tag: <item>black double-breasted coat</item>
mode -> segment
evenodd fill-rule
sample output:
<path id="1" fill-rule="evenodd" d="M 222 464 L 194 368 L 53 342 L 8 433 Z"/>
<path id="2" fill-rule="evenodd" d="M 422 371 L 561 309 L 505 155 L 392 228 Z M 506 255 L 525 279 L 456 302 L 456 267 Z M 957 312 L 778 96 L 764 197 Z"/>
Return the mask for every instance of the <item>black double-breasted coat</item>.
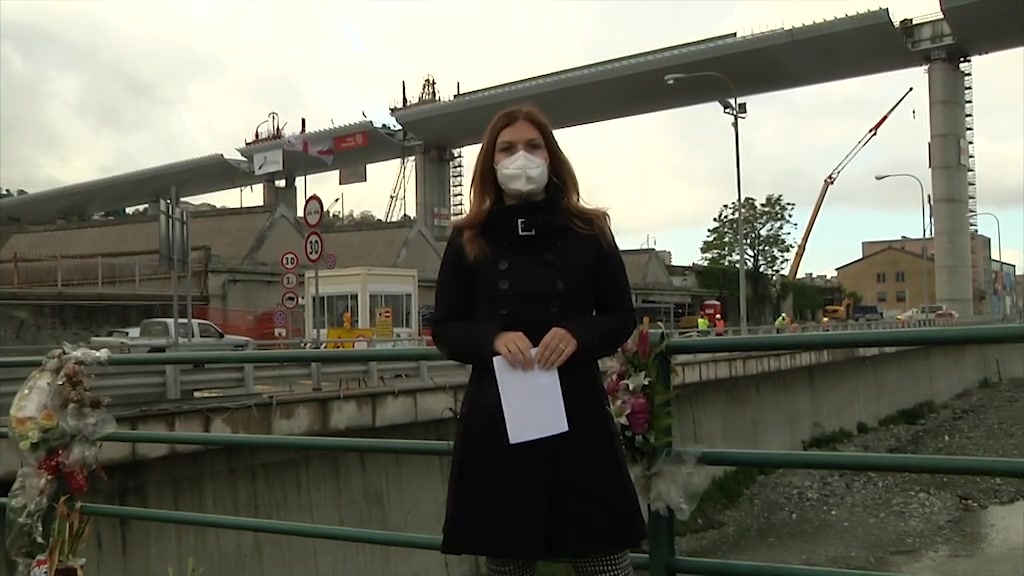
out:
<path id="1" fill-rule="evenodd" d="M 493 207 L 482 231 L 489 252 L 473 260 L 467 259 L 459 230 L 451 236 L 438 274 L 433 337 L 438 348 L 453 360 L 472 365 L 472 372 L 459 416 L 451 468 L 442 552 L 525 559 L 570 558 L 620 552 L 639 545 L 646 536 L 645 526 L 616 427 L 610 413 L 597 360 L 610 355 L 630 336 L 637 322 L 624 265 L 618 248 L 595 235 L 576 231 L 558 216 L 556 198 L 511 206 L 500 202 Z M 559 435 L 514 445 L 509 443 L 492 363 L 494 338 L 502 331 L 521 331 L 537 346 L 552 327 L 565 327 L 577 340 L 578 350 L 558 369 L 569 430 Z"/>

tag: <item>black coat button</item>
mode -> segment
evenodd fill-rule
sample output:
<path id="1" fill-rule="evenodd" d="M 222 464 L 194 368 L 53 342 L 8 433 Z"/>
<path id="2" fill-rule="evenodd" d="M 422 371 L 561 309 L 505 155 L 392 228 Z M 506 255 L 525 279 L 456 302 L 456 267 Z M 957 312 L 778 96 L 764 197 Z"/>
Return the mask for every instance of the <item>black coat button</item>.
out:
<path id="1" fill-rule="evenodd" d="M 564 286 L 564 282 L 560 279 L 557 279 L 555 283 L 555 291 L 559 291 L 563 290 Z"/>
<path id="2" fill-rule="evenodd" d="M 503 271 L 506 270 L 509 266 L 509 264 L 507 260 L 500 260 L 498 264 L 498 269 Z"/>
<path id="3" fill-rule="evenodd" d="M 545 262 L 552 264 L 556 264 L 558 261 L 557 256 L 554 254 L 549 252 L 543 254 L 543 258 Z"/>
<path id="4" fill-rule="evenodd" d="M 504 290 L 508 289 L 509 285 L 509 281 L 506 279 L 501 279 L 498 284 L 499 289 Z"/>
<path id="5" fill-rule="evenodd" d="M 509 310 L 507 305 L 501 305 L 498 310 L 500 315 L 504 316 L 508 314 Z"/>
<path id="6" fill-rule="evenodd" d="M 549 307 L 550 312 L 554 313 L 558 312 L 560 308 L 558 304 L 556 303 L 551 303 Z"/>

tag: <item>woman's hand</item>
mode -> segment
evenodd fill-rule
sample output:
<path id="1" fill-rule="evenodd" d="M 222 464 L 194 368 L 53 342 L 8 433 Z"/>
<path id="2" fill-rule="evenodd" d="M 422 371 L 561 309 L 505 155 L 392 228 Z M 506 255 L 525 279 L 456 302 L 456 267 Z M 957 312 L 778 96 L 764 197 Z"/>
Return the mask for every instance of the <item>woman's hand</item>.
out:
<path id="1" fill-rule="evenodd" d="M 545 336 L 538 347 L 537 358 L 537 363 L 539 367 L 546 370 L 559 368 L 577 349 L 578 345 L 576 340 L 566 329 L 559 327 L 554 327 Z"/>
<path id="2" fill-rule="evenodd" d="M 529 339 L 521 332 L 502 332 L 495 338 L 494 345 L 494 351 L 502 356 L 513 367 L 525 370 L 534 368 L 534 358 L 530 352 L 533 346 Z"/>

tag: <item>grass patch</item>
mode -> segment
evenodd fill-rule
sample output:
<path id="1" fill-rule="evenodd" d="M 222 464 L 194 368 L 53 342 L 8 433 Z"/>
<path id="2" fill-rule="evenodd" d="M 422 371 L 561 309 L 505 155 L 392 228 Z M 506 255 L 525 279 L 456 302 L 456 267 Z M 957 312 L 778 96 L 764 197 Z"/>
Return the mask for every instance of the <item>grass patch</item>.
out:
<path id="1" fill-rule="evenodd" d="M 815 450 L 831 450 L 835 449 L 836 445 L 847 441 L 855 437 L 856 433 L 844 428 L 821 433 L 814 435 L 807 440 L 802 442 L 802 447 L 804 451 Z"/>
<path id="2" fill-rule="evenodd" d="M 878 427 L 888 427 L 897 425 L 908 424 L 913 425 L 921 422 L 930 415 L 938 412 L 938 407 L 933 401 L 925 401 L 905 409 L 900 410 L 879 420 Z"/>
<path id="3" fill-rule="evenodd" d="M 696 508 L 686 520 L 677 520 L 675 528 L 677 535 L 683 536 L 717 528 L 721 526 L 720 515 L 736 504 L 751 487 L 757 482 L 760 477 L 775 473 L 773 469 L 738 468 L 726 472 L 712 481 L 704 491 Z"/>

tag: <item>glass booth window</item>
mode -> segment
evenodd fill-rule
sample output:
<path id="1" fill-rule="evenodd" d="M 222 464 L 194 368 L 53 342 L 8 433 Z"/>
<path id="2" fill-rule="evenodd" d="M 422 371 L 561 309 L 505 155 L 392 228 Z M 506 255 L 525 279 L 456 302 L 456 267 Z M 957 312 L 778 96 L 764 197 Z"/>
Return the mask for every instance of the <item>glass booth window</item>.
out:
<path id="1" fill-rule="evenodd" d="M 371 324 L 375 324 L 375 321 L 378 308 L 390 308 L 392 313 L 393 328 L 412 328 L 412 294 L 370 294 L 370 315 L 369 319 Z"/>
<path id="2" fill-rule="evenodd" d="M 326 309 L 327 327 L 344 327 L 343 315 L 347 311 L 351 313 L 351 328 L 359 328 L 359 294 L 333 294 L 331 295 L 324 295 L 314 299 L 313 320 L 315 328 L 324 328 L 324 314 Z"/>

